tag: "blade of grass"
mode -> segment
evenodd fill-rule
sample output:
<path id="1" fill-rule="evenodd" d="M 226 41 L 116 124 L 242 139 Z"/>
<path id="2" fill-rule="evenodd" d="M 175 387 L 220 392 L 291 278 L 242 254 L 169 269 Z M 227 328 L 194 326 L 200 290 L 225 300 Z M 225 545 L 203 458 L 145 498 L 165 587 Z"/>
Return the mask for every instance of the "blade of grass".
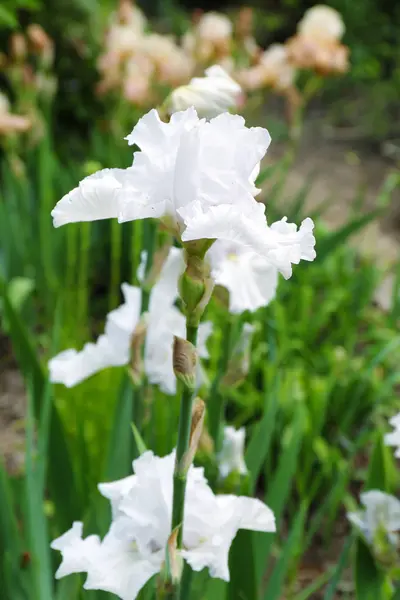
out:
<path id="1" fill-rule="evenodd" d="M 318 260 L 320 264 L 338 247 L 346 242 L 351 236 L 360 231 L 382 214 L 382 209 L 378 209 L 351 221 L 338 230 L 331 233 L 318 243 L 317 251 L 318 253 Z"/>
<path id="2" fill-rule="evenodd" d="M 255 427 L 246 452 L 245 461 L 250 474 L 250 489 L 254 491 L 256 483 L 266 456 L 270 448 L 273 437 L 276 416 L 279 404 L 279 392 L 280 382 L 279 377 L 275 378 L 272 385 L 272 389 L 269 389 L 269 385 L 265 371 L 264 373 L 264 382 L 265 396 L 263 416 L 261 420 Z"/>
<path id="3" fill-rule="evenodd" d="M 227 599 L 231 600 L 254 600 L 257 596 L 257 591 L 253 537 L 253 533 L 248 530 L 239 530 L 232 544 L 230 552 L 229 561 L 230 581 L 228 587 Z"/>
<path id="4" fill-rule="evenodd" d="M 36 461 L 35 456 L 34 432 L 35 428 L 34 409 L 34 404 L 32 396 L 32 390 L 28 388 L 26 427 L 26 465 L 25 490 L 27 535 L 32 559 L 32 577 L 35 600 L 52 600 L 52 573 L 50 559 L 50 551 L 47 528 L 47 522 L 44 511 L 43 481 L 44 473 L 43 465 L 44 457 L 40 455 L 41 449 L 38 445 Z M 39 435 L 45 438 L 43 445 L 45 447 L 48 434 L 50 403 L 50 396 L 47 395 L 43 411 L 44 416 L 39 430 Z"/>
<path id="5" fill-rule="evenodd" d="M 333 600 L 336 590 L 341 578 L 344 571 L 348 563 L 350 552 L 354 542 L 354 538 L 351 534 L 347 539 L 340 555 L 339 560 L 335 569 L 331 580 L 326 590 L 324 595 L 323 600 Z"/>
<path id="6" fill-rule="evenodd" d="M 284 581 L 287 573 L 290 567 L 290 562 L 298 550 L 301 537 L 303 532 L 305 520 L 307 512 L 307 504 L 303 502 L 295 519 L 287 539 L 285 542 L 279 559 L 273 570 L 272 574 L 269 580 L 263 596 L 264 600 L 278 600 L 283 594 Z"/>
<path id="7" fill-rule="evenodd" d="M 304 425 L 304 415 L 302 405 L 298 406 L 290 432 L 290 437 L 289 441 L 281 454 L 279 462 L 271 484 L 267 484 L 267 488 L 265 496 L 265 502 L 274 512 L 278 531 L 281 517 L 292 486 L 293 480 L 297 465 L 302 438 L 302 434 Z M 256 539 L 255 549 L 257 580 L 260 581 L 263 575 L 267 558 L 270 552 L 271 546 L 274 540 L 272 535 L 260 534 L 254 534 Z"/>

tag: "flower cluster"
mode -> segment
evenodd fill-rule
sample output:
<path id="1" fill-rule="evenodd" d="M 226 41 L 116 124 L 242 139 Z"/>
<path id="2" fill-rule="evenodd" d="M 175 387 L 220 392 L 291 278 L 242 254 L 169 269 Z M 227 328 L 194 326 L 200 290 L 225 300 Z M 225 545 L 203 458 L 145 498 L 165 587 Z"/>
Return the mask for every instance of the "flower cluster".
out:
<path id="1" fill-rule="evenodd" d="M 349 48 L 340 43 L 345 29 L 344 24 L 339 13 L 332 8 L 324 5 L 318 5 L 308 10 L 299 24 L 297 34 L 287 42 L 287 51 L 289 60 L 299 68 L 304 69 L 312 69 L 323 76 L 332 73 L 343 73 L 347 71 L 349 66 L 348 61 Z"/>
<path id="2" fill-rule="evenodd" d="M 108 591 L 115 594 L 123 600 L 134 600 L 141 589 L 151 577 L 160 572 L 165 559 L 165 549 L 169 540 L 172 509 L 172 490 L 175 453 L 161 458 L 148 451 L 133 463 L 134 475 L 118 481 L 99 484 L 100 493 L 111 501 L 112 521 L 109 531 L 102 541 L 94 534 L 82 540 L 83 524 L 76 521 L 70 530 L 52 543 L 52 547 L 62 553 L 62 562 L 56 574 L 58 578 L 74 573 L 86 572 L 87 578 L 83 588 Z M 275 532 L 275 520 L 272 511 L 258 499 L 229 495 L 215 495 L 204 478 L 203 468 L 189 468 L 185 502 L 185 523 L 181 556 L 196 572 L 208 567 L 209 575 L 229 581 L 228 555 L 230 546 L 239 528 L 268 532 Z"/>
<path id="3" fill-rule="evenodd" d="M 232 79 L 222 87 L 230 99 L 230 105 L 226 100 L 222 110 L 245 102 L 245 94 L 241 93 L 238 84 L 247 92 L 268 88 L 286 97 L 292 110 L 299 104 L 301 95 L 296 86 L 297 73 L 301 70 L 310 70 L 320 75 L 343 73 L 348 70 L 348 48 L 340 43 L 344 30 L 344 23 L 339 13 L 328 6 L 320 5 L 308 9 L 299 24 L 297 34 L 282 44 L 273 44 L 265 50 L 258 46 L 253 34 L 253 14 L 251 8 L 246 7 L 239 11 L 236 21 L 221 13 L 195 11 L 193 23 L 180 40 L 152 32 L 142 12 L 128 0 L 121 0 L 118 12 L 112 15 L 109 29 L 105 39 L 105 50 L 98 61 L 101 78 L 98 90 L 103 93 L 115 90 L 128 101 L 142 107 L 163 103 L 167 88 L 183 87 L 167 100 L 168 110 L 173 112 L 184 109 L 192 104 L 202 112 L 203 101 L 199 97 L 203 92 L 215 95 L 215 82 L 193 77 L 211 65 L 219 65 Z"/>
<path id="4" fill-rule="evenodd" d="M 237 79 L 245 90 L 253 90 L 268 87 L 274 90 L 278 93 L 286 95 L 291 103 L 298 101 L 298 92 L 296 88 L 296 77 L 299 70 L 311 70 L 320 75 L 326 75 L 345 72 L 349 69 L 348 59 L 349 49 L 340 43 L 345 27 L 340 14 L 332 8 L 324 5 L 317 5 L 307 10 L 298 26 L 296 35 L 288 40 L 283 44 L 273 44 L 263 52 L 259 53 L 257 60 L 254 64 L 238 72 Z"/>
<path id="5" fill-rule="evenodd" d="M 11 133 L 19 133 L 27 131 L 31 126 L 31 122 L 28 117 L 14 114 L 10 111 L 10 103 L 6 95 L 0 92 L 0 135 L 7 135 Z"/>
<path id="6" fill-rule="evenodd" d="M 112 15 L 110 25 L 105 38 L 105 51 L 100 57 L 98 63 L 101 79 L 98 88 L 99 93 L 114 91 L 121 93 L 130 102 L 140 106 L 148 106 L 158 101 L 160 96 L 156 89 L 166 85 L 172 87 L 185 83 L 189 80 L 193 72 L 193 65 L 190 58 L 171 36 L 166 36 L 148 31 L 148 26 L 146 18 L 139 8 L 128 0 L 121 0 L 118 11 Z"/>
<path id="7" fill-rule="evenodd" d="M 140 370 L 136 363 L 143 358 L 143 369 L 149 383 L 158 385 L 165 393 L 175 393 L 179 380 L 181 407 L 176 450 L 162 459 L 147 451 L 133 463 L 135 475 L 99 486 L 100 492 L 111 501 L 112 523 L 103 541 L 97 535 L 82 539 L 83 523 L 76 522 L 71 529 L 51 545 L 62 553 L 62 562 L 56 576 L 87 572 L 86 588 L 112 592 L 124 600 L 133 600 L 149 579 L 160 572 L 158 589 L 162 592 L 179 587 L 183 559 L 195 572 L 207 567 L 211 576 L 229 580 L 228 556 L 231 543 L 240 528 L 268 532 L 276 531 L 273 512 L 259 500 L 233 495 L 214 495 L 201 470 L 191 465 L 203 433 L 205 402 L 192 396 L 202 380 L 199 358 L 208 356 L 205 344 L 212 324 L 199 322 L 216 285 L 227 293 L 229 311 L 234 314 L 266 306 L 274 298 L 279 274 L 289 279 L 294 264 L 315 258 L 313 222 L 305 218 L 300 228 L 284 219 L 268 225 L 263 203 L 256 200 L 260 163 L 270 144 L 269 132 L 261 127 L 247 128 L 242 117 L 224 112 L 208 121 L 190 107 L 163 120 L 155 109 L 143 116 L 125 139 L 137 147 L 132 166 L 125 169 L 104 169 L 85 178 L 77 187 L 61 199 L 52 212 L 54 225 L 111 218 L 123 222 L 144 219 L 158 220 L 183 249 L 171 247 L 163 265 L 145 278 L 145 287 L 152 281 L 148 310 L 143 314 L 141 289 L 123 283 L 124 304 L 108 314 L 104 333 L 95 344 L 87 344 L 80 353 L 69 349 L 49 361 L 50 380 L 72 386 L 104 367 L 129 364 L 136 374 Z M 229 479 L 245 481 L 247 470 L 244 458 L 245 431 L 225 427 L 221 448 L 217 431 L 215 441 L 220 483 L 229 489 Z M 187 96 L 181 91 L 180 102 L 189 103 L 193 95 L 215 114 L 226 107 L 236 93 L 235 85 L 217 66 L 207 73 L 208 82 L 194 80 Z M 236 385 L 247 375 L 253 326 L 245 322 L 220 379 L 221 386 Z M 179 297 L 185 316 L 174 306 Z M 147 269 L 140 265 L 139 280 Z M 137 347 L 145 343 L 138 360 Z"/>

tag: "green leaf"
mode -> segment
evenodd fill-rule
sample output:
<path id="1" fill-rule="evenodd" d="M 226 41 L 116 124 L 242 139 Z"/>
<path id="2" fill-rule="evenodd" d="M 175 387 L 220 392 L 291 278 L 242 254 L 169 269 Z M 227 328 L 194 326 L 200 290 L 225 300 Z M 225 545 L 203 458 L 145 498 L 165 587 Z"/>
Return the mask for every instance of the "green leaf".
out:
<path id="1" fill-rule="evenodd" d="M 273 511 L 275 515 L 278 531 L 281 517 L 291 490 L 299 456 L 299 450 L 302 442 L 304 422 L 304 413 L 302 405 L 298 405 L 293 424 L 288 432 L 289 436 L 289 440 L 286 447 L 282 451 L 277 469 L 271 482 L 267 482 L 267 488 L 265 496 L 265 502 Z M 256 542 L 256 561 L 257 581 L 261 581 L 265 568 L 266 560 L 269 554 L 272 544 L 274 540 L 272 534 L 255 534 Z"/>
<path id="2" fill-rule="evenodd" d="M 394 592 L 394 594 L 392 600 L 400 600 L 400 587 L 397 587 Z"/>
<path id="3" fill-rule="evenodd" d="M 17 594 L 18 583 L 21 576 L 20 564 L 22 553 L 22 548 L 14 507 L 12 491 L 9 479 L 1 462 L 0 463 L 0 504 L 1 508 L 0 513 L 0 581 L 2 592 L 6 595 L 6 600 L 10 599 L 17 598 Z"/>
<path id="4" fill-rule="evenodd" d="M 379 570 L 373 557 L 368 547 L 362 538 L 358 538 L 356 542 L 355 567 L 355 572 L 356 596 L 357 600 L 375 600 L 384 598 L 383 592 L 385 581 L 385 577 L 383 572 Z"/>
<path id="5" fill-rule="evenodd" d="M 18 25 L 18 20 L 15 14 L 10 10 L 5 7 L 0 5 L 0 28 L 2 27 L 14 29 L 19 26 Z"/>
<path id="6" fill-rule="evenodd" d="M 136 445 L 138 451 L 140 455 L 146 452 L 147 448 L 145 443 L 142 437 L 134 423 L 131 423 L 131 426 Z"/>
<path id="7" fill-rule="evenodd" d="M 53 579 L 50 558 L 50 549 L 47 528 L 47 522 L 44 510 L 44 481 L 45 473 L 41 464 L 44 458 L 41 454 L 41 447 L 37 451 L 37 457 L 35 458 L 34 436 L 35 424 L 32 393 L 28 387 L 28 397 L 26 423 L 26 458 L 25 493 L 27 534 L 32 560 L 32 577 L 34 593 L 34 598 L 42 600 L 52 600 L 52 585 Z M 46 438 L 49 420 L 47 417 L 40 430 L 39 434 Z M 45 406 L 43 412 L 49 414 L 49 406 Z M 46 402 L 49 403 L 49 397 Z"/>
<path id="8" fill-rule="evenodd" d="M 240 529 L 237 534 L 232 544 L 230 552 L 229 561 L 230 581 L 228 587 L 228 593 L 227 598 L 230 600 L 255 600 L 257 597 L 257 590 L 254 552 L 253 533 L 248 530 Z"/>
<path id="9" fill-rule="evenodd" d="M 396 484 L 396 470 L 391 449 L 384 444 L 384 435 L 382 431 L 377 431 L 376 438 L 369 465 L 366 483 L 365 484 L 365 490 L 379 489 L 388 493 L 393 491 Z"/>
<path id="10" fill-rule="evenodd" d="M 40 400 L 42 396 L 45 383 L 45 377 L 36 353 L 32 337 L 29 334 L 21 317 L 15 309 L 10 299 L 9 290 L 6 286 L 4 279 L 0 276 L 0 290 L 3 300 L 3 308 L 5 317 L 8 324 L 15 354 L 21 370 L 25 379 L 30 381 L 33 386 L 33 396 L 35 403 L 35 413 L 40 412 Z"/>
<path id="11" fill-rule="evenodd" d="M 104 474 L 104 481 L 110 481 L 126 477 L 132 473 L 133 446 L 132 439 L 132 431 L 131 427 L 132 415 L 138 390 L 134 388 L 127 373 L 123 378 L 118 400 L 115 407 L 112 429 L 110 434 L 108 452 Z M 108 531 L 110 516 L 109 502 L 96 491 L 93 496 L 85 521 L 86 529 L 87 533 L 99 533 L 103 535 Z"/>
<path id="12" fill-rule="evenodd" d="M 118 401 L 115 410 L 112 429 L 110 436 L 108 455 L 105 475 L 106 479 L 116 479 L 124 477 L 131 473 L 132 468 L 131 464 L 134 457 L 132 447 L 132 432 L 131 425 L 134 406 L 137 399 L 136 395 L 138 391 L 133 385 L 127 374 L 123 379 Z"/>
<path id="13" fill-rule="evenodd" d="M 344 244 L 351 236 L 360 231 L 382 214 L 382 209 L 378 209 L 368 213 L 357 219 L 355 219 L 341 228 L 327 235 L 321 242 L 317 243 L 317 251 L 319 264 L 326 259 L 336 248 Z"/>
<path id="14" fill-rule="evenodd" d="M 207 587 L 207 591 L 202 600 L 225 600 L 227 592 L 227 583 L 219 579 L 210 579 Z"/>
<path id="15" fill-rule="evenodd" d="M 266 600 L 277 600 L 282 597 L 285 578 L 290 566 L 290 561 L 297 554 L 303 532 L 305 520 L 307 513 L 307 504 L 303 502 L 296 516 L 288 537 L 283 546 L 279 559 L 274 568 L 271 576 L 268 582 L 263 598 Z"/>
<path id="16" fill-rule="evenodd" d="M 246 451 L 245 461 L 250 474 L 250 486 L 253 491 L 255 486 L 266 456 L 270 448 L 273 436 L 275 425 L 275 419 L 279 404 L 279 395 L 280 383 L 278 375 L 275 379 L 271 390 L 268 389 L 268 383 L 264 376 L 265 396 L 263 416 L 260 422 L 255 427 Z"/>

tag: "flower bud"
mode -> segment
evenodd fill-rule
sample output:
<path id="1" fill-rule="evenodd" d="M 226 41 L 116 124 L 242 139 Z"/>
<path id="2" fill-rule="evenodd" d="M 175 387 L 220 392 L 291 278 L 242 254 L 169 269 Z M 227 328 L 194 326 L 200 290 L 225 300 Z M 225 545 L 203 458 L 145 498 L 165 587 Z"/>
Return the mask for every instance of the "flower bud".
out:
<path id="1" fill-rule="evenodd" d="M 192 390 L 195 388 L 196 378 L 197 354 L 196 348 L 187 340 L 174 336 L 173 355 L 173 369 L 176 377 L 187 387 Z"/>
<path id="2" fill-rule="evenodd" d="M 30 41 L 35 52 L 42 58 L 43 64 L 45 68 L 49 68 L 53 62 L 54 56 L 54 45 L 51 39 L 39 24 L 30 24 L 27 29 L 27 35 Z"/>
<path id="3" fill-rule="evenodd" d="M 194 77 L 187 85 L 179 87 L 173 91 L 167 100 L 166 105 L 170 113 L 172 113 L 185 110 L 193 105 L 200 117 L 212 118 L 236 106 L 241 93 L 241 86 L 227 74 L 222 67 L 217 64 L 205 70 L 206 77 Z"/>
<path id="4" fill-rule="evenodd" d="M 182 275 L 179 282 L 179 289 L 181 297 L 185 307 L 188 324 L 197 326 L 204 311 L 210 299 L 214 287 L 214 283 L 210 275 L 210 267 L 203 259 L 191 254 L 187 254 L 186 258 L 187 264 L 186 269 Z"/>
<path id="5" fill-rule="evenodd" d="M 193 462 L 196 452 L 198 448 L 203 428 L 205 413 L 205 404 L 203 400 L 197 397 L 194 402 L 192 410 L 192 418 L 188 452 L 183 456 L 180 468 L 183 472 L 187 472 Z"/>
<path id="6" fill-rule="evenodd" d="M 25 38 L 22 33 L 15 33 L 11 36 L 10 43 L 10 50 L 12 58 L 18 62 L 22 62 L 26 58 L 27 52 L 27 47 Z"/>
<path id="7" fill-rule="evenodd" d="M 165 554 L 166 558 L 165 562 L 160 574 L 157 589 L 158 587 L 157 599 L 170 598 L 176 586 L 180 582 L 183 570 L 183 560 L 181 554 L 178 549 L 177 544 L 179 532 L 181 526 L 177 526 L 172 532 L 168 538 L 166 552 Z"/>
<path id="8" fill-rule="evenodd" d="M 143 356 L 142 350 L 145 340 L 147 328 L 148 315 L 146 312 L 139 321 L 133 333 L 131 340 L 131 350 L 130 373 L 132 380 L 135 385 L 139 385 L 142 379 L 144 371 Z"/>

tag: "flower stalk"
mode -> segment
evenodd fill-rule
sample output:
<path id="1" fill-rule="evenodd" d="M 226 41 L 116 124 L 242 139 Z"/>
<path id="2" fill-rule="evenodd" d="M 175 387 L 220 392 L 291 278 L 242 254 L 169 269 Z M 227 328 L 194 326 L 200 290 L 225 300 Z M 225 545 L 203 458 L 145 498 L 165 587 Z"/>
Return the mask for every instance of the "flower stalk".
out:
<path id="1" fill-rule="evenodd" d="M 180 415 L 179 419 L 178 434 L 174 475 L 172 522 L 172 530 L 179 526 L 180 527 L 177 542 L 178 548 L 182 548 L 183 531 L 184 505 L 185 494 L 187 473 L 188 469 L 184 460 L 189 448 L 192 418 L 193 389 L 181 380 L 177 389 L 181 391 Z M 197 341 L 197 336 L 198 328 L 194 326 L 187 328 L 187 341 L 195 346 Z"/>

